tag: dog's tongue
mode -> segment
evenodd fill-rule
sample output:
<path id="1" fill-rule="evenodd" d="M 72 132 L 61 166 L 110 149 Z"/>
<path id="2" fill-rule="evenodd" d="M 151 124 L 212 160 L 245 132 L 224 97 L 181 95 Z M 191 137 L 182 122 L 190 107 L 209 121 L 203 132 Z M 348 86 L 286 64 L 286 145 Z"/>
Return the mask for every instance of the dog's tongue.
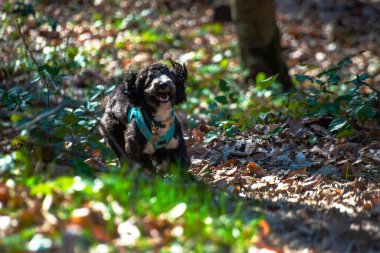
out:
<path id="1" fill-rule="evenodd" d="M 159 97 L 160 102 L 165 102 L 169 101 L 169 95 L 167 94 L 160 94 Z"/>

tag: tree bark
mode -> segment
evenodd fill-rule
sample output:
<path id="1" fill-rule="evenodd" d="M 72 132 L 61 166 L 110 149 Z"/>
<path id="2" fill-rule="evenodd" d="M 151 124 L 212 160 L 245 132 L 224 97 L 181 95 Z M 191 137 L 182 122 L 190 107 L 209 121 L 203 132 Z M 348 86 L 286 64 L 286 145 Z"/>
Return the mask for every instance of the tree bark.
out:
<path id="1" fill-rule="evenodd" d="M 283 59 L 282 53 L 282 49 L 280 45 L 280 34 L 276 24 L 275 15 L 275 5 L 274 0 L 232 0 L 232 15 L 239 41 L 241 63 L 244 69 L 249 69 L 250 77 L 254 78 L 258 72 L 263 72 L 269 75 L 273 75 L 278 74 L 278 79 L 283 85 L 284 90 L 288 90 L 294 86 L 288 74 L 288 69 Z"/>

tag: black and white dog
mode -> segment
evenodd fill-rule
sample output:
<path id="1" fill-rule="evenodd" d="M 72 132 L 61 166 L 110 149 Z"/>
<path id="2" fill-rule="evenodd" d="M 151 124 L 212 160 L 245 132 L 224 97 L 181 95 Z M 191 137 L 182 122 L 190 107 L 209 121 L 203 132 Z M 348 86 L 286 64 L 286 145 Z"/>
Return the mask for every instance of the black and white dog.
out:
<path id="1" fill-rule="evenodd" d="M 186 66 L 173 61 L 171 61 L 172 67 L 170 70 L 165 64 L 157 63 L 153 64 L 137 72 L 131 72 L 126 75 L 123 83 L 116 88 L 106 99 L 106 109 L 101 121 L 101 126 L 100 131 L 108 146 L 112 148 L 119 158 L 125 156 L 139 163 L 145 167 L 151 168 L 155 165 L 164 166 L 168 163 L 177 163 L 182 167 L 187 169 L 190 165 L 190 160 L 187 151 L 181 124 L 174 112 L 174 105 L 180 104 L 186 100 L 185 86 L 188 74 Z"/>

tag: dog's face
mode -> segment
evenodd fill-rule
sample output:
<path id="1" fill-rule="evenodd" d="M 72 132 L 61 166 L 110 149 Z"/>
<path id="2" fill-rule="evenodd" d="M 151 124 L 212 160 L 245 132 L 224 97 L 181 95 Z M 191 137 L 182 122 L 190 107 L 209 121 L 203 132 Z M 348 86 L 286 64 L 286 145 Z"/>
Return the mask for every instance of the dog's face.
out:
<path id="1" fill-rule="evenodd" d="M 149 105 L 156 107 L 162 104 L 169 104 L 174 105 L 176 97 L 176 92 L 175 77 L 171 74 L 169 69 L 163 65 L 151 65 L 148 69 L 142 70 L 142 80 L 140 80 L 142 86 L 144 99 Z M 147 71 L 148 73 L 147 78 L 143 73 Z"/>
<path id="2" fill-rule="evenodd" d="M 129 73 L 126 77 L 124 82 L 125 82 L 126 93 L 133 106 L 144 106 L 149 105 L 152 109 L 157 108 L 161 105 L 174 105 L 186 101 L 185 85 L 187 78 L 187 70 L 185 66 L 172 61 L 172 69 L 170 69 L 165 65 L 158 63 L 153 64 L 141 70 L 137 73 Z"/>

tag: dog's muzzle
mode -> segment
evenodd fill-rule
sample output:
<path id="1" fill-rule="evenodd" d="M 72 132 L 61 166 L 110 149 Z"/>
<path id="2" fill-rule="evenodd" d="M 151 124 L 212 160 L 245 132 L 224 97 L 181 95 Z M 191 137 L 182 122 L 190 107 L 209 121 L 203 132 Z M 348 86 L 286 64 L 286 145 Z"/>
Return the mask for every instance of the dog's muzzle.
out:
<path id="1" fill-rule="evenodd" d="M 169 89 L 170 85 L 168 82 L 163 82 L 165 83 L 160 83 L 157 92 L 157 97 L 160 102 L 165 103 L 169 101 L 171 96 L 170 87 Z"/>

